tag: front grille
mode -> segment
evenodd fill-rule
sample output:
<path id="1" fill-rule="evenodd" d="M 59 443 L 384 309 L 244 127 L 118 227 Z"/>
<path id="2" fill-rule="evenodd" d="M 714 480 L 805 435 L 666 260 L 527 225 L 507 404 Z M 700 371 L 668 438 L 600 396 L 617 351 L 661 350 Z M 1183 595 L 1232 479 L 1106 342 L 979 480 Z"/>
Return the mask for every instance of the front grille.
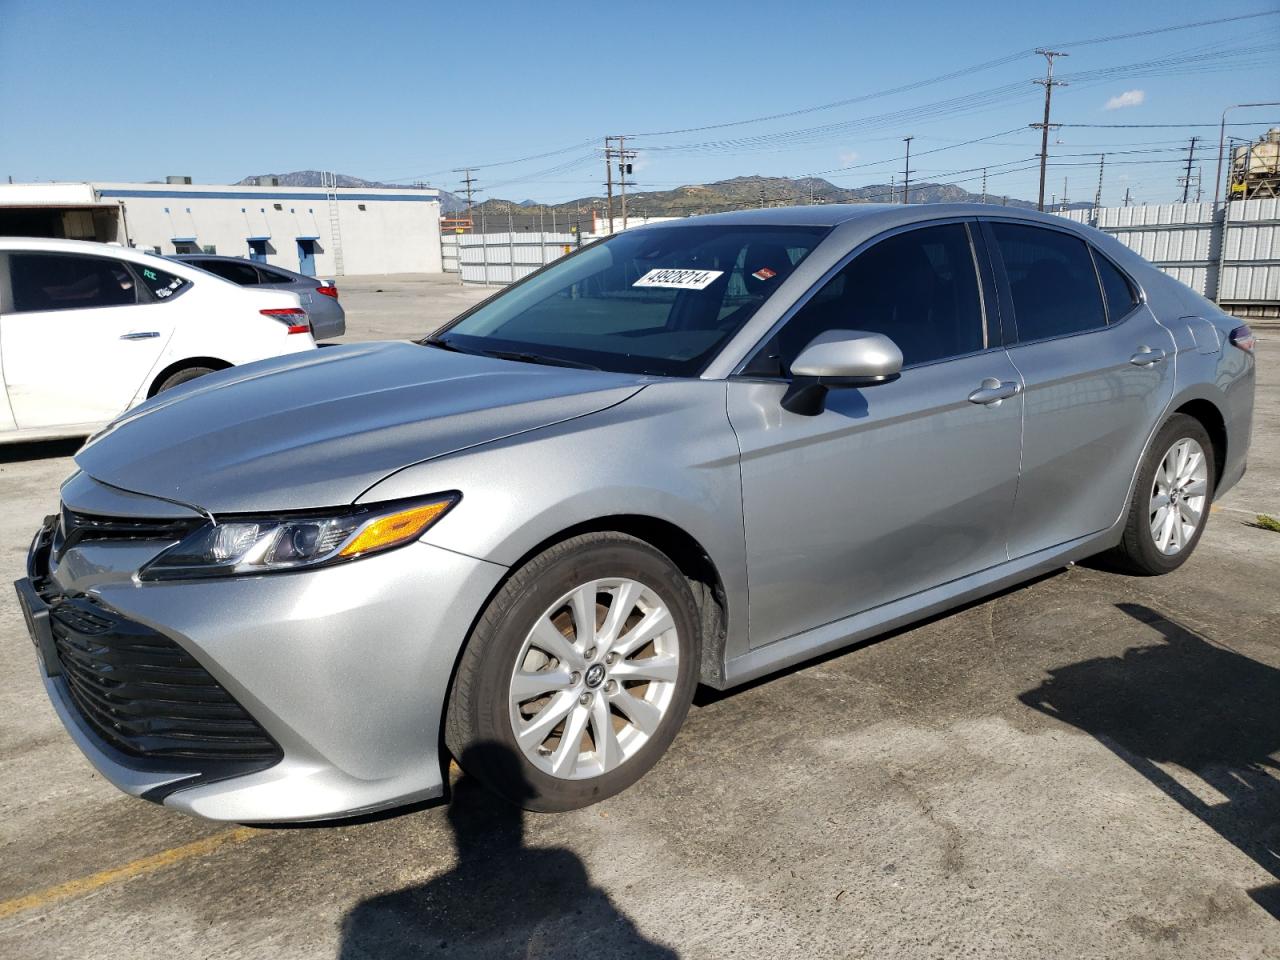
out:
<path id="1" fill-rule="evenodd" d="M 57 654 L 72 699 L 87 723 L 112 746 L 133 756 L 227 761 L 265 761 L 261 767 L 280 760 L 280 748 L 244 709 L 189 653 L 164 635 L 125 618 L 88 597 L 46 597 Z"/>
<path id="2" fill-rule="evenodd" d="M 205 521 L 201 518 L 182 518 L 148 519 L 113 517 L 84 514 L 63 506 L 53 540 L 53 550 L 59 557 L 68 549 L 83 541 L 149 541 L 168 542 L 180 540 Z"/>

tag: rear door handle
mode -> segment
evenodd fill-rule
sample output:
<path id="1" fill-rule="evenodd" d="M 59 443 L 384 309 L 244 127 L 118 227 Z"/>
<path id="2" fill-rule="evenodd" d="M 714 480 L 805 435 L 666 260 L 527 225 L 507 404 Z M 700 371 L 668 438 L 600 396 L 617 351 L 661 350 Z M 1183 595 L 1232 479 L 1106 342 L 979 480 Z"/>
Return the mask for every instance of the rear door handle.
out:
<path id="1" fill-rule="evenodd" d="M 1001 381 L 995 378 L 985 378 L 979 388 L 968 394 L 968 401 L 977 404 L 992 405 L 1015 396 L 1021 391 L 1021 386 L 1018 382 L 1010 381 Z"/>
<path id="2" fill-rule="evenodd" d="M 142 332 L 131 332 L 120 336 L 119 339 L 124 340 L 141 340 L 154 338 L 158 338 L 161 334 L 157 331 L 146 331 Z"/>
<path id="3" fill-rule="evenodd" d="M 1150 365 L 1162 361 L 1166 355 L 1165 350 L 1157 348 L 1153 349 L 1144 345 L 1135 353 L 1130 357 L 1129 362 L 1132 364 L 1142 366 Z"/>

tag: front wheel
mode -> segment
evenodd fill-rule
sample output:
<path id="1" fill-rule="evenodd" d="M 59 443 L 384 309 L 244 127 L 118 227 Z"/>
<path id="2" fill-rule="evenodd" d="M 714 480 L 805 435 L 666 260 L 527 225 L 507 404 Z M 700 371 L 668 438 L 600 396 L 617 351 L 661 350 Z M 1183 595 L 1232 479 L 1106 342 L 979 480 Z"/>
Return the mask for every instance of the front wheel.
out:
<path id="1" fill-rule="evenodd" d="M 1213 446 L 1207 432 L 1199 421 L 1185 414 L 1175 414 L 1157 433 L 1139 470 L 1122 541 L 1109 555 L 1109 559 L 1126 572 L 1142 575 L 1159 575 L 1173 571 L 1186 561 L 1197 544 L 1206 524 L 1216 482 Z"/>
<path id="2" fill-rule="evenodd" d="M 699 647 L 697 606 L 687 581 L 670 559 L 647 543 L 617 532 L 584 534 L 553 546 L 518 570 L 498 591 L 479 620 L 459 663 L 446 716 L 446 744 L 461 766 L 505 798 L 530 810 L 576 810 L 625 790 L 655 764 L 673 740 L 686 715 L 696 683 Z"/>

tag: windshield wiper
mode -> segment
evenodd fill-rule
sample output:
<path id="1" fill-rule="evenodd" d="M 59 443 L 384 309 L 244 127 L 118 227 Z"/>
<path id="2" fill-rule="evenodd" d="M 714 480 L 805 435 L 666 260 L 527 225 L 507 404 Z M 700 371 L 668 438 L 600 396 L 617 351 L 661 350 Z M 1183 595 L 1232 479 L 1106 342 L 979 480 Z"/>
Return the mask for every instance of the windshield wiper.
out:
<path id="1" fill-rule="evenodd" d="M 600 371 L 600 367 L 586 362 L 559 357 L 552 357 L 529 352 L 485 349 L 477 352 L 497 358 L 537 364 L 567 367 Z"/>
<path id="2" fill-rule="evenodd" d="M 430 336 L 418 342 L 427 345 L 433 346 L 447 351 L 456 352 L 467 352 L 437 336 Z"/>

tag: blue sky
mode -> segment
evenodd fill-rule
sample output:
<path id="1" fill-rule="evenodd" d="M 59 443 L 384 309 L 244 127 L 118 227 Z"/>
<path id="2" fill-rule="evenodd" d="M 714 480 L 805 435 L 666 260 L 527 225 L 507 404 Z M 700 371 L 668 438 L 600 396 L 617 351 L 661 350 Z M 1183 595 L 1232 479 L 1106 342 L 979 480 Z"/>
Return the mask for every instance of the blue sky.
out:
<path id="1" fill-rule="evenodd" d="M 1103 203 L 1118 203 L 1127 186 L 1137 201 L 1167 202 L 1181 195 L 1176 180 L 1189 136 L 1205 137 L 1204 182 L 1211 195 L 1218 115 L 1226 104 L 1279 98 L 1280 15 L 1099 43 L 1078 41 L 1277 9 L 1275 3 L 1081 2 L 752 3 L 508 3 L 178 3 L 0 0 L 0 176 L 16 180 L 146 180 L 187 173 L 198 182 L 226 183 L 254 173 L 326 168 L 372 179 L 426 182 L 457 190 L 455 167 L 474 165 L 487 196 L 553 201 L 602 192 L 598 142 L 605 134 L 635 134 L 637 192 L 746 174 L 821 175 L 845 187 L 884 182 L 901 173 L 902 136 L 913 135 L 913 178 L 980 187 L 980 166 L 989 167 L 990 192 L 1034 199 L 1037 172 L 1026 168 L 1040 144 L 1027 124 L 1040 118 L 1044 61 L 1027 50 L 1049 43 L 1072 54 L 1055 68 L 1073 82 L 1054 91 L 1054 120 L 1070 124 L 1214 124 L 1201 127 L 1063 127 L 1052 140 L 1050 192 L 1092 200 L 1098 152 L 1108 153 Z M 1280 107 L 1239 113 L 1231 133 L 1252 137 L 1280 118 Z M 666 134 L 855 99 L 862 101 L 762 122 Z M 950 79 L 883 96 L 870 95 L 950 74 Z M 491 165 L 541 153 L 549 157 Z"/>

